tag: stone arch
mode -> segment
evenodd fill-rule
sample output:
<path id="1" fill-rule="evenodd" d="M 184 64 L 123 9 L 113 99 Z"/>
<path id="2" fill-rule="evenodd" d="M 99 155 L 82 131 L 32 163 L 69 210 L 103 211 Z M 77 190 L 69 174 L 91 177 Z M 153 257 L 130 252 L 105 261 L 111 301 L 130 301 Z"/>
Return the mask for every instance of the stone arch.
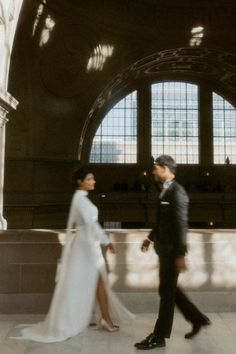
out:
<path id="1" fill-rule="evenodd" d="M 212 89 L 226 96 L 228 100 L 235 104 L 236 102 L 236 56 L 230 53 L 208 48 L 198 48 L 186 47 L 166 50 L 155 53 L 136 62 L 129 66 L 126 70 L 115 76 L 113 80 L 108 84 L 95 101 L 88 115 L 83 128 L 79 144 L 79 159 L 88 161 L 88 159 L 93 137 L 99 124 L 107 111 L 120 99 L 133 90 L 140 86 L 144 82 L 149 82 L 157 80 L 179 79 L 194 82 L 205 82 L 211 85 Z"/>

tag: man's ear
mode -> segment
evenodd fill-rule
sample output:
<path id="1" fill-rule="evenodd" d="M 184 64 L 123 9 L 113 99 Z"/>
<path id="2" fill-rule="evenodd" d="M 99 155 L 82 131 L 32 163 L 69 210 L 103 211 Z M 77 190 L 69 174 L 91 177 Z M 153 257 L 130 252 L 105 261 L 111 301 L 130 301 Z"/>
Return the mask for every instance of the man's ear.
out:
<path id="1" fill-rule="evenodd" d="M 165 171 L 166 172 L 170 173 L 171 172 L 168 166 L 165 165 L 163 166 Z"/>

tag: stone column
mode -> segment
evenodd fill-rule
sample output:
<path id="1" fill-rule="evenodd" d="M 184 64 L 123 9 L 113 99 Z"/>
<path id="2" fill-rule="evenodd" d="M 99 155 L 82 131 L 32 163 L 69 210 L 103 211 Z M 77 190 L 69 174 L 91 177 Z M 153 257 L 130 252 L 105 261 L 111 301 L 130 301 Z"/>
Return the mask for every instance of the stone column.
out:
<path id="1" fill-rule="evenodd" d="M 11 109 L 15 109 L 18 103 L 7 91 L 9 71 L 10 64 L 10 60 L 12 48 L 15 32 L 23 0 L 0 0 L 0 69 L 0 229 L 7 229 L 7 223 L 3 216 L 3 192 L 4 172 L 5 150 L 5 125 L 7 121 L 7 115 Z"/>
<path id="2" fill-rule="evenodd" d="M 200 143 L 201 141 L 200 148 L 200 164 L 205 167 L 209 167 L 213 165 L 213 133 L 212 98 L 212 92 L 210 88 L 207 84 L 201 84 L 200 87 Z"/>
<path id="3" fill-rule="evenodd" d="M 151 155 L 151 98 L 151 90 L 150 85 L 144 85 L 141 85 L 138 91 L 138 160 L 138 164 L 144 168 L 150 167 Z"/>
<path id="4" fill-rule="evenodd" d="M 13 98 L 10 94 L 6 92 L 0 91 L 0 230 L 6 229 L 7 227 L 7 222 L 3 216 L 3 195 L 4 175 L 5 153 L 5 132 L 6 122 L 8 121 L 7 116 L 7 115 L 12 109 L 16 109 L 18 102 L 18 101 Z"/>

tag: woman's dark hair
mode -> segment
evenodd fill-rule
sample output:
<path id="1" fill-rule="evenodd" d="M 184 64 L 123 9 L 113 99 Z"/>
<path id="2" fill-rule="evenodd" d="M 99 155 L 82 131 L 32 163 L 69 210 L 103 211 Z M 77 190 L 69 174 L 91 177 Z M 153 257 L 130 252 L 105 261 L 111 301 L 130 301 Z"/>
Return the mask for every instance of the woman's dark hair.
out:
<path id="1" fill-rule="evenodd" d="M 87 166 L 83 166 L 79 167 L 75 172 L 74 170 L 73 177 L 73 181 L 76 187 L 78 187 L 77 180 L 79 180 L 83 181 L 86 177 L 88 174 L 93 173 L 91 168 Z"/>
<path id="2" fill-rule="evenodd" d="M 167 155 L 161 155 L 157 158 L 156 158 L 154 163 L 161 166 L 167 166 L 172 173 L 174 174 L 176 173 L 177 165 L 175 161 L 171 156 Z"/>

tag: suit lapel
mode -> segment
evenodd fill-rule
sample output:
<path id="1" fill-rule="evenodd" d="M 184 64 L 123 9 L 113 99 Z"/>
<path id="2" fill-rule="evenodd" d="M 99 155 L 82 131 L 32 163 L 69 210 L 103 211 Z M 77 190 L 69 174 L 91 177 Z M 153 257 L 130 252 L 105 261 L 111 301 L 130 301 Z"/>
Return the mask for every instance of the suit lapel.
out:
<path id="1" fill-rule="evenodd" d="M 169 193 L 173 190 L 173 188 L 176 183 L 175 179 L 171 184 L 166 190 L 162 196 L 160 197 L 159 195 L 159 200 L 162 201 L 164 201 L 167 195 L 168 197 Z"/>

